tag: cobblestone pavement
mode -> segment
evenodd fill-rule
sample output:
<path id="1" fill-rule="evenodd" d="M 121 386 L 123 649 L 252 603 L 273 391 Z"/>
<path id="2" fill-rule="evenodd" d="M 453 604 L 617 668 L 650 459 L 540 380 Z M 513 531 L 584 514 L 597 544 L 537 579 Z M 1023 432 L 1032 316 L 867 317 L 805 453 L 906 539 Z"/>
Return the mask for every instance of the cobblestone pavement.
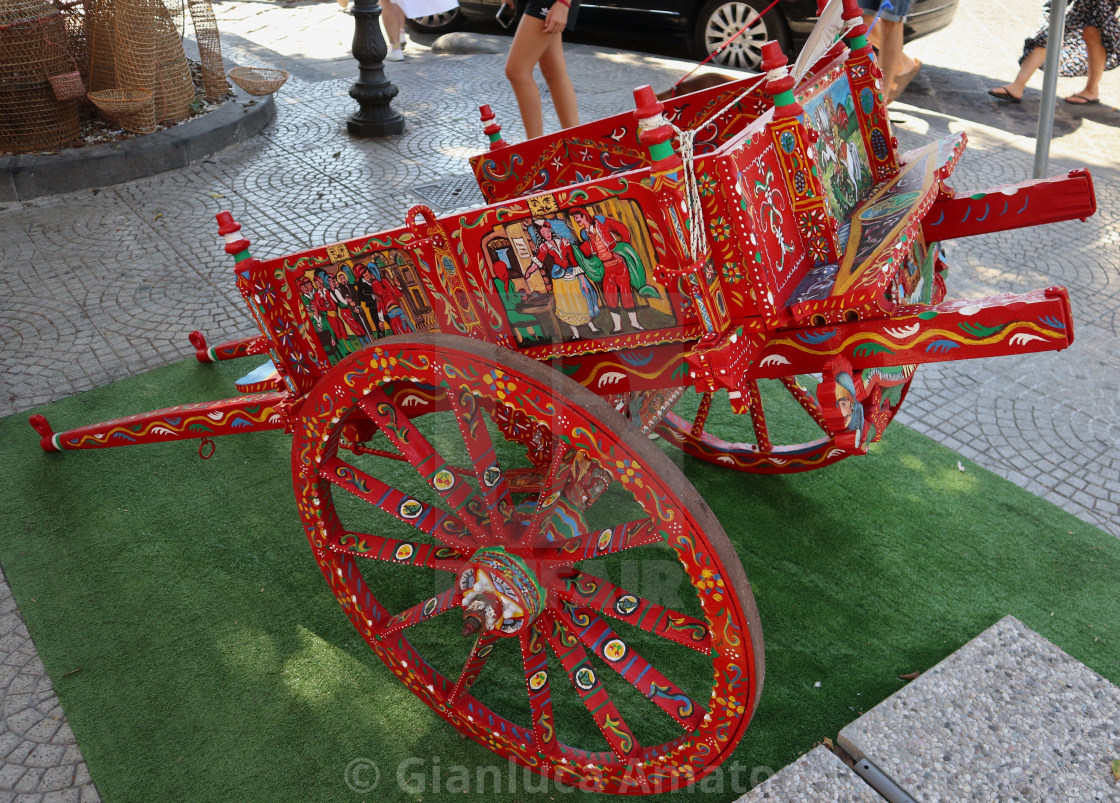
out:
<path id="1" fill-rule="evenodd" d="M 510 139 L 522 138 L 517 108 L 502 72 L 503 54 L 438 55 L 413 42 L 405 62 L 388 66 L 400 93 L 393 105 L 407 120 L 403 136 L 382 140 L 351 139 L 343 122 L 357 107 L 346 93 L 357 72 L 349 53 L 354 22 L 332 2 L 282 4 L 220 0 L 215 5 L 230 61 L 284 67 L 293 75 L 277 97 L 277 120 L 262 135 L 186 169 L 113 187 L 0 207 L 0 415 L 12 414 L 190 356 L 186 333 L 201 328 L 213 342 L 251 334 L 253 328 L 232 281 L 230 261 L 218 244 L 213 214 L 228 207 L 243 224 L 255 255 L 264 258 L 397 225 L 413 203 L 464 206 L 479 200 L 466 160 L 484 144 L 477 107 L 490 102 Z M 1064 284 L 1073 300 L 1077 342 L 1067 352 L 927 366 L 918 372 L 899 420 L 1095 525 L 1120 536 L 1120 370 L 1117 241 L 1120 236 L 1120 173 L 1115 162 L 1120 112 L 1108 105 L 1077 110 L 1058 101 L 1050 174 L 1084 164 L 1094 170 L 1100 210 L 1091 220 L 950 243 L 950 295 L 966 297 Z M 1034 27 L 1009 0 L 963 2 L 952 27 L 909 48 L 926 64 L 895 112 L 899 140 L 909 148 L 956 130 L 968 130 L 971 143 L 953 184 L 966 193 L 1030 177 L 1038 91 L 1017 106 L 999 106 L 985 90 L 1012 77 L 1021 41 Z M 4 716 L 0 737 L 0 800 L 96 799 L 84 765 L 5 583 L 0 581 L 0 693 Z M 691 66 L 668 58 L 605 49 L 576 41 L 566 50 L 584 120 L 632 107 L 631 88 L 645 83 L 665 87 Z M 1105 74 L 1105 102 L 1120 102 L 1119 70 Z M 1079 79 L 1060 79 L 1063 95 L 1080 89 Z"/>

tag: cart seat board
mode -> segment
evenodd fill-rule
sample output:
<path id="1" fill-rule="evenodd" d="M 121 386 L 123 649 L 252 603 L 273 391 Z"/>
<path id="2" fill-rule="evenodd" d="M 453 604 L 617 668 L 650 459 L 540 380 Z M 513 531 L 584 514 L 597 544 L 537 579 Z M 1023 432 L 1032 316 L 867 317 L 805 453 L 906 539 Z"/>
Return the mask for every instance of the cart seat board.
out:
<path id="1" fill-rule="evenodd" d="M 869 197 L 854 207 L 850 216 L 839 226 L 841 257 L 838 263 L 817 265 L 803 280 L 788 300 L 796 320 L 807 320 L 809 316 L 830 310 L 855 310 L 880 301 L 901 265 L 920 238 L 921 221 L 937 196 L 942 180 L 952 172 L 964 147 L 965 135 L 961 133 L 903 155 L 900 172 L 891 180 L 877 187 Z"/>

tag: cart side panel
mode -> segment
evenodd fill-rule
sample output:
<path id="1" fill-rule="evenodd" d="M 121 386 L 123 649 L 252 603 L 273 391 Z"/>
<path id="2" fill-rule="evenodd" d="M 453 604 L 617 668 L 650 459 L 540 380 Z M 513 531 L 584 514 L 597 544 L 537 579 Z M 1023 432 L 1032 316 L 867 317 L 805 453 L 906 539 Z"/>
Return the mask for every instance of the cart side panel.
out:
<path id="1" fill-rule="evenodd" d="M 638 127 L 632 111 L 628 111 L 514 145 L 506 144 L 472 158 L 471 165 L 484 198 L 490 203 L 510 200 L 532 193 L 547 191 L 651 165 L 648 149 L 638 142 Z M 665 101 L 665 117 L 682 130 L 701 129 L 694 144 L 696 153 L 710 153 L 767 110 L 773 102 L 761 89 L 762 76 L 753 76 Z"/>
<path id="2" fill-rule="evenodd" d="M 867 198 L 877 179 L 872 163 L 872 153 L 883 153 L 889 140 L 884 137 L 877 124 L 875 96 L 870 88 L 854 89 L 847 67 L 848 61 L 841 58 L 817 80 L 807 87 L 798 97 L 804 111 L 802 123 L 815 132 L 815 140 L 809 153 L 817 168 L 817 175 L 827 199 L 827 211 L 837 222 L 847 219 L 859 202 Z"/>
<path id="3" fill-rule="evenodd" d="M 445 219 L 459 262 L 487 307 L 487 336 L 540 359 L 695 338 L 699 327 L 695 306 L 676 281 L 665 284 L 656 277 L 682 266 L 684 226 L 679 210 L 648 185 L 648 171 L 638 171 L 495 205 Z"/>
<path id="4" fill-rule="evenodd" d="M 437 330 L 435 305 L 424 274 L 430 267 L 423 258 L 424 249 L 417 246 L 417 236 L 405 227 L 390 232 L 360 237 L 273 260 L 285 273 L 290 309 L 308 353 L 315 360 L 332 365 L 350 353 L 386 335 L 409 332 Z"/>
<path id="5" fill-rule="evenodd" d="M 768 113 L 717 153 L 697 160 L 697 174 L 708 232 L 709 245 L 715 267 L 720 273 L 731 319 L 772 314 L 783 306 L 787 297 L 812 267 L 810 252 L 798 224 L 794 199 L 786 187 L 786 166 L 783 162 L 779 133 L 775 131 L 772 111 Z"/>

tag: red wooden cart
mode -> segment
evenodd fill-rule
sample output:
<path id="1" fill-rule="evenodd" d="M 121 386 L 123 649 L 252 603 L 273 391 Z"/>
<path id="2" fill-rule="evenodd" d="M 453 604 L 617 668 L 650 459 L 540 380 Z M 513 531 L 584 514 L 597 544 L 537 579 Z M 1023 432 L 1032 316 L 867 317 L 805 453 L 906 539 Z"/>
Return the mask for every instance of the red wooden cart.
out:
<path id="1" fill-rule="evenodd" d="M 228 212 L 217 216 L 242 294 L 261 334 L 210 348 L 198 332 L 191 337 L 201 361 L 268 353 L 272 362 L 238 382 L 242 395 L 219 402 L 180 406 L 56 433 L 40 415 L 31 418 L 46 451 L 95 448 L 285 428 L 293 435 L 292 475 L 302 523 L 321 571 L 354 625 L 381 659 L 413 692 L 460 731 L 499 754 L 565 783 L 613 792 L 663 792 L 702 778 L 731 753 L 751 717 L 762 686 L 764 645 L 748 580 L 719 523 L 651 433 L 693 456 L 745 472 L 803 472 L 864 452 L 894 418 L 919 363 L 1063 349 L 1073 341 L 1066 289 L 947 302 L 940 240 L 1092 215 L 1096 204 L 1087 171 L 959 197 L 945 183 L 965 148 L 963 134 L 899 156 L 883 102 L 876 65 L 854 2 L 822 18 L 823 48 L 790 70 L 775 45 L 767 49 L 766 73 L 659 104 L 647 86 L 635 91 L 638 109 L 515 146 L 506 144 L 489 109 L 482 107 L 492 148 L 471 161 L 488 206 L 441 216 L 416 206 L 400 228 L 260 262 Z M 686 577 L 683 587 L 664 582 L 668 567 Z"/>

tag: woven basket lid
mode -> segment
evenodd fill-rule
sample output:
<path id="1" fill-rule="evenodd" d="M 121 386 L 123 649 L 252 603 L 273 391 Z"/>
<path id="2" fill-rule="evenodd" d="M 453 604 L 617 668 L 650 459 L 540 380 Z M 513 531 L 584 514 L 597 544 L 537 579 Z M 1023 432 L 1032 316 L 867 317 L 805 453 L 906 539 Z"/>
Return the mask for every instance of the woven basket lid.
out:
<path id="1" fill-rule="evenodd" d="M 0 4 L 0 26 L 17 26 L 28 23 L 33 23 L 49 17 L 60 15 L 60 11 L 47 0 L 3 0 Z"/>

